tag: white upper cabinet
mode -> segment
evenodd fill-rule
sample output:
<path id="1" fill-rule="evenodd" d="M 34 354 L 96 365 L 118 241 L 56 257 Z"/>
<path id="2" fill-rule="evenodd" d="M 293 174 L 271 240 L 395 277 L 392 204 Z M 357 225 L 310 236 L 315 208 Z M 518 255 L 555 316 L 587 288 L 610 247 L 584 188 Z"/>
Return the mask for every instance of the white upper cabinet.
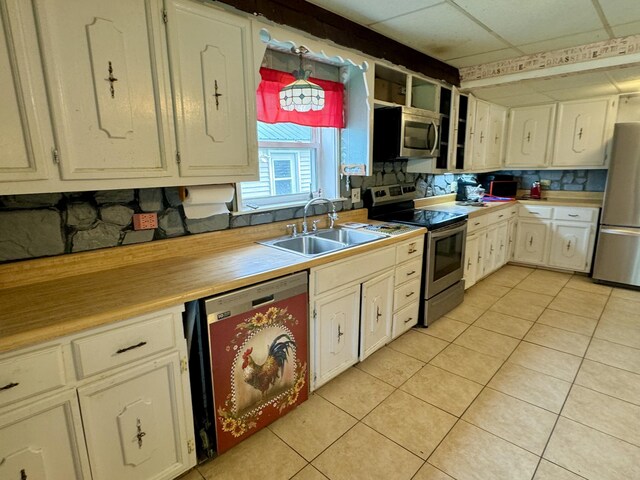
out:
<path id="1" fill-rule="evenodd" d="M 500 168 L 502 163 L 502 159 L 504 139 L 506 116 L 507 109 L 498 105 L 490 104 L 489 127 L 489 136 L 487 140 L 485 166 L 485 168 Z"/>
<path id="2" fill-rule="evenodd" d="M 0 92 L 0 169 L 0 181 L 18 181 L 46 179 L 48 175 L 47 166 L 51 159 L 53 144 L 46 100 L 43 76 L 42 72 L 33 16 L 29 3 L 21 0 L 0 0 Z"/>
<path id="3" fill-rule="evenodd" d="M 516 108 L 511 109 L 509 118 L 508 139 L 506 149 L 505 166 L 512 167 L 541 167 L 546 166 L 550 155 L 553 123 L 555 116 L 556 104 Z"/>
<path id="4" fill-rule="evenodd" d="M 490 111 L 490 104 L 481 100 L 476 100 L 473 136 L 473 145 L 471 167 L 473 169 L 481 169 L 485 167 L 485 163 L 487 152 L 487 145 L 489 141 Z"/>
<path id="5" fill-rule="evenodd" d="M 117 0 L 106 2 L 94 0 L 34 0 L 50 99 L 62 179 L 102 179 L 160 177 L 174 175 L 175 167 L 169 85 L 164 36 L 162 0 L 135 1 Z"/>
<path id="6" fill-rule="evenodd" d="M 611 97 L 597 99 L 565 102 L 558 103 L 558 113 L 556 129 L 556 138 L 552 166 L 591 167 L 603 167 L 606 163 L 609 144 L 608 140 L 612 137 L 612 130 L 615 119 L 615 113 L 614 108 L 616 104 L 615 98 Z"/>
<path id="7" fill-rule="evenodd" d="M 180 155 L 180 176 L 205 176 L 218 178 L 222 183 L 231 181 L 254 180 L 258 178 L 257 160 L 256 105 L 256 84 L 251 37 L 251 22 L 247 19 L 190 1 L 172 0 L 169 5 L 168 18 L 169 50 L 175 99 L 177 142 Z"/>

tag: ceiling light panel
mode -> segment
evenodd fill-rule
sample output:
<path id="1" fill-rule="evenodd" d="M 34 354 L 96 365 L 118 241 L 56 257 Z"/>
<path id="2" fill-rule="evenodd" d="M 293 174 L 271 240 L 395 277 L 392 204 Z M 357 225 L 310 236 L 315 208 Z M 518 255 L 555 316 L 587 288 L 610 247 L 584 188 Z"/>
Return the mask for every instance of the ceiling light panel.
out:
<path id="1" fill-rule="evenodd" d="M 606 19 L 610 26 L 614 26 L 628 23 L 634 21 L 640 21 L 640 3 L 636 0 L 598 0 Z"/>

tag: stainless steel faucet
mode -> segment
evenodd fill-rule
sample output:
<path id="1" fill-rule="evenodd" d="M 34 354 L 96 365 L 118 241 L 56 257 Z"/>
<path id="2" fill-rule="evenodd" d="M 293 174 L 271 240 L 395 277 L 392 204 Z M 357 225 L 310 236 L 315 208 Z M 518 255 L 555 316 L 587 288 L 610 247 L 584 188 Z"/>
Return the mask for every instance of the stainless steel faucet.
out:
<path id="1" fill-rule="evenodd" d="M 335 208 L 335 206 L 332 201 L 326 198 L 322 197 L 311 198 L 304 207 L 303 215 L 302 230 L 302 234 L 308 234 L 307 215 L 308 207 L 315 203 L 322 201 L 329 203 L 331 206 L 331 211 L 328 215 L 330 224 L 329 223 L 329 228 L 334 228 L 334 223 L 338 218 Z M 314 222 L 314 227 L 316 226 L 316 222 Z"/>

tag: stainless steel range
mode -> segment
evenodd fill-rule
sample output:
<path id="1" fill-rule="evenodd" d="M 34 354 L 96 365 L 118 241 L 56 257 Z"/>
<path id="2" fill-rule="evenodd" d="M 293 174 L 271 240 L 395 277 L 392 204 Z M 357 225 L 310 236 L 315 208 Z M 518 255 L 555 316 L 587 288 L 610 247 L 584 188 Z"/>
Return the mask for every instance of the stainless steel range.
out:
<path id="1" fill-rule="evenodd" d="M 467 217 L 467 213 L 434 210 L 416 209 L 413 201 L 416 195 L 414 186 L 393 185 L 371 188 L 365 197 L 365 204 L 369 209 L 369 218 L 377 220 L 394 222 L 428 228 L 426 235 L 421 293 L 423 297 L 421 303 L 420 322 L 423 326 L 427 326 L 462 302 L 464 297 L 464 282 L 463 278 Z"/>

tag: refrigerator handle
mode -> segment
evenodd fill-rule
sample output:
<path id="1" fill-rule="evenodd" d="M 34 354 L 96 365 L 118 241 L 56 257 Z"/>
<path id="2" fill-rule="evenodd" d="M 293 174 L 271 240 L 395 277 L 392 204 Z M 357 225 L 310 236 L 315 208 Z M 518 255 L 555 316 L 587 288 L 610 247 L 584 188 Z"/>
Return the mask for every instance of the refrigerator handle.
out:
<path id="1" fill-rule="evenodd" d="M 629 235 L 640 236 L 640 229 L 636 228 L 630 228 L 617 227 L 613 228 L 601 228 L 600 231 L 601 233 L 621 235 Z"/>

